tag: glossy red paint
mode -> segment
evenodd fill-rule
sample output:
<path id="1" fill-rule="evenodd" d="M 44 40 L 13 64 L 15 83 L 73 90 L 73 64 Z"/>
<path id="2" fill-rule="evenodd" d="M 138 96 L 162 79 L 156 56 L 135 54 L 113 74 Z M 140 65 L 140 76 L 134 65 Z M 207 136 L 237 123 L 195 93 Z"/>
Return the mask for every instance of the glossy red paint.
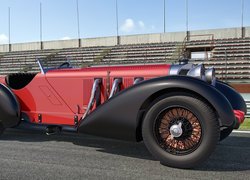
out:
<path id="1" fill-rule="evenodd" d="M 5 76 L 2 76 L 1 74 L 0 79 L 0 83 L 5 84 L 6 84 L 5 81 Z"/>
<path id="2" fill-rule="evenodd" d="M 92 86 L 95 78 L 102 78 L 101 93 L 101 101 L 102 103 L 108 99 L 107 91 L 110 92 L 114 78 L 122 78 L 122 83 L 121 90 L 133 85 L 134 79 L 140 77 L 147 79 L 168 75 L 169 73 L 170 65 L 163 65 L 147 65 L 125 66 L 99 67 L 93 67 L 78 69 L 68 69 L 52 70 L 44 74 L 38 73 L 30 83 L 23 88 L 18 90 L 12 89 L 18 98 L 21 106 L 21 111 L 27 115 L 32 123 L 52 124 L 69 125 L 73 126 L 75 123 L 74 117 L 77 116 L 79 121 L 87 107 L 91 93 Z M 0 81 L 5 83 L 4 76 Z"/>
<path id="3" fill-rule="evenodd" d="M 237 120 L 239 124 L 242 124 L 244 121 L 245 117 L 245 113 L 242 111 L 238 110 L 234 110 L 234 113 Z"/>

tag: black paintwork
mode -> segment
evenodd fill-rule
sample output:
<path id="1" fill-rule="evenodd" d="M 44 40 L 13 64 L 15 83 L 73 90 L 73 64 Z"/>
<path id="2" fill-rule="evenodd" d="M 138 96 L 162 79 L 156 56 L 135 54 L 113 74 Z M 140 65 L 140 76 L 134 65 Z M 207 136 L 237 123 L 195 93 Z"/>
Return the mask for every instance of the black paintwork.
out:
<path id="1" fill-rule="evenodd" d="M 216 84 L 216 88 L 227 98 L 231 105 L 234 110 L 240 110 L 246 114 L 247 112 L 247 107 L 245 102 L 242 96 L 230 86 L 227 84 L 220 81 L 217 81 Z M 231 128 L 238 129 L 240 125 L 238 121 L 239 120 L 235 120 L 235 123 L 233 127 Z"/>
<path id="2" fill-rule="evenodd" d="M 235 90 L 230 86 L 227 84 L 220 81 L 217 81 L 215 87 L 228 99 L 230 103 L 234 110 L 239 110 L 243 111 L 246 115 L 247 111 L 247 107 L 245 102 L 242 96 Z"/>
<path id="3" fill-rule="evenodd" d="M 186 76 L 167 76 L 144 81 L 131 87 L 122 91 L 108 101 L 101 105 L 81 122 L 78 129 L 79 132 L 106 137 L 135 141 L 140 139 L 138 133 L 136 133 L 140 127 L 141 118 L 143 117 L 143 113 L 149 105 L 151 101 L 160 96 L 172 92 L 183 92 L 188 91 L 201 97 L 211 105 L 217 112 L 220 122 L 220 126 L 224 126 L 229 127 L 233 125 L 235 120 L 232 107 L 230 103 L 224 95 L 214 87 L 199 79 Z"/>
<path id="4" fill-rule="evenodd" d="M 18 126 L 17 125 L 16 129 L 21 129 L 30 130 L 46 132 L 46 129 L 50 126 L 58 127 L 62 130 L 61 131 L 65 132 L 69 132 L 76 133 L 77 131 L 76 127 L 74 126 L 63 126 L 47 124 L 35 124 L 30 122 L 26 120 L 22 120 Z"/>
<path id="5" fill-rule="evenodd" d="M 20 119 L 20 106 L 18 101 L 16 97 L 10 89 L 6 86 L 0 83 L 0 122 L 4 127 L 5 128 L 13 127 L 17 125 L 19 123 Z"/>

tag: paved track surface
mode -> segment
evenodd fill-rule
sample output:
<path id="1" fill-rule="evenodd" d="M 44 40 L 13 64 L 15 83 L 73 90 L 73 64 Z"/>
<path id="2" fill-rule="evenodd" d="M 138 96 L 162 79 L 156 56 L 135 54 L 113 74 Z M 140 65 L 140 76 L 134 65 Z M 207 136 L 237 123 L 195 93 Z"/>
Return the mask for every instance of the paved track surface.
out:
<path id="1" fill-rule="evenodd" d="M 217 148 L 209 160 L 196 169 L 190 170 L 183 170 L 171 168 L 163 166 L 150 155 L 143 143 L 135 143 L 119 141 L 84 135 L 70 134 L 64 134 L 51 136 L 47 136 L 39 132 L 35 132 L 19 130 L 8 130 L 0 138 L 0 179 L 22 179 L 26 180 L 31 179 L 65 179 L 69 180 L 74 179 L 151 179 L 224 179 L 250 179 L 250 134 L 242 134 L 234 133 L 228 138 L 219 144 Z"/>

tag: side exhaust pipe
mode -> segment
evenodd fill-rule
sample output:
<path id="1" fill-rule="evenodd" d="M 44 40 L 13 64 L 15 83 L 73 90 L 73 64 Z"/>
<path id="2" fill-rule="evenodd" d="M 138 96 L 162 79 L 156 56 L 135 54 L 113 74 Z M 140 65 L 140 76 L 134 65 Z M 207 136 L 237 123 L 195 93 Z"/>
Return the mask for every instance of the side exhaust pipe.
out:
<path id="1" fill-rule="evenodd" d="M 53 135 L 60 134 L 62 130 L 63 129 L 59 126 L 53 125 L 49 125 L 51 126 L 47 126 L 46 131 L 46 135 Z"/>

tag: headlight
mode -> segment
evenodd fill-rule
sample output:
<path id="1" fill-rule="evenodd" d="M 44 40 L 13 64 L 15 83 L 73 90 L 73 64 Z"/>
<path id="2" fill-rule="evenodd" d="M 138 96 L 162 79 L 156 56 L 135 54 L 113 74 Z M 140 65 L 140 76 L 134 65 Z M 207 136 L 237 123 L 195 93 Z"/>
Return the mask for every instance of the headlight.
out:
<path id="1" fill-rule="evenodd" d="M 196 66 L 192 64 L 180 64 L 176 65 L 172 65 L 170 71 L 169 75 L 185 75 L 190 76 L 201 79 L 202 80 L 212 85 L 215 85 L 216 79 L 215 74 L 215 70 L 213 67 L 211 68 L 206 69 L 203 64 L 200 64 Z"/>
<path id="2" fill-rule="evenodd" d="M 205 68 L 203 64 L 201 64 L 197 65 L 197 66 L 193 68 L 188 71 L 187 76 L 190 76 L 202 79 L 203 80 L 207 79 L 205 77 Z"/>
<path id="3" fill-rule="evenodd" d="M 213 82 L 215 79 L 215 69 L 214 68 L 210 68 L 206 70 L 205 73 L 206 81 L 211 84 L 213 84 Z"/>

